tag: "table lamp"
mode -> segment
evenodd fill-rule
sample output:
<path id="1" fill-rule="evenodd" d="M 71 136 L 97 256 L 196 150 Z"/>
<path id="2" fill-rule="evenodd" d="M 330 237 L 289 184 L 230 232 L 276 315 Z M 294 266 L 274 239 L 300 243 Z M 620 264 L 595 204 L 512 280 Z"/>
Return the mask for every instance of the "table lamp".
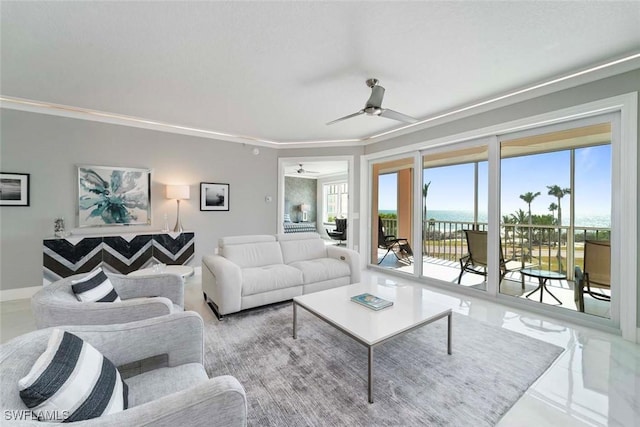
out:
<path id="1" fill-rule="evenodd" d="M 173 231 L 182 233 L 184 230 L 180 220 L 180 200 L 188 200 L 190 197 L 190 187 L 187 185 L 166 185 L 166 199 L 176 199 L 177 203 L 177 218 L 175 226 Z"/>
<path id="2" fill-rule="evenodd" d="M 308 213 L 310 209 L 310 205 L 304 203 L 300 205 L 300 209 L 302 213 L 302 221 L 304 222 L 308 221 Z"/>

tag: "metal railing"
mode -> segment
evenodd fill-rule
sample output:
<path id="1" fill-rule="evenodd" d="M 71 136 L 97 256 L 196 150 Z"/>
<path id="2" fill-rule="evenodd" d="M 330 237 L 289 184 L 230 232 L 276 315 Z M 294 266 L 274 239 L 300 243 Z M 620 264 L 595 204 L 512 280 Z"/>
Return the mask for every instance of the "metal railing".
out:
<path id="1" fill-rule="evenodd" d="M 504 260 L 520 260 L 536 264 L 542 269 L 554 271 L 561 271 L 567 274 L 568 279 L 573 279 L 574 267 L 583 265 L 583 241 L 588 240 L 610 240 L 610 228 L 581 226 L 572 226 L 513 224 L 501 224 L 501 243 Z M 483 231 L 487 231 L 487 223 L 475 223 L 471 221 L 449 221 L 427 220 L 423 222 L 422 243 L 423 256 L 441 260 L 458 262 L 468 251 L 464 229 L 473 229 Z M 400 237 L 410 237 L 397 235 L 397 219 L 382 218 L 385 234 Z"/>

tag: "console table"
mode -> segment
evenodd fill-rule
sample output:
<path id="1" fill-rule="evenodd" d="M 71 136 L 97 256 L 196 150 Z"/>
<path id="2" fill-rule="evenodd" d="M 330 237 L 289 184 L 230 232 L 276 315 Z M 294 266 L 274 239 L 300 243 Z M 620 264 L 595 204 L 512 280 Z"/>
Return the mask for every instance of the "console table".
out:
<path id="1" fill-rule="evenodd" d="M 115 235 L 93 236 L 84 236 L 80 235 L 63 238 L 49 238 L 43 240 L 43 284 L 47 285 L 62 278 L 76 274 L 89 272 L 98 267 L 114 273 L 125 274 L 147 267 L 155 263 L 161 263 L 169 265 L 183 265 L 192 260 L 195 252 L 195 233 L 191 232 L 178 233 L 150 232 L 124 233 Z"/>

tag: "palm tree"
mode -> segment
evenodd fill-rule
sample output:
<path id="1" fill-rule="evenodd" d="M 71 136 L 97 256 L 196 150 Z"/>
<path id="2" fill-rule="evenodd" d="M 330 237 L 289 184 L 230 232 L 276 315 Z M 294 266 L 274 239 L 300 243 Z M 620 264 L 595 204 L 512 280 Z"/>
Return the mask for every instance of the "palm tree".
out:
<path id="1" fill-rule="evenodd" d="M 526 212 L 519 208 L 515 213 L 511 214 L 512 220 L 513 218 L 513 223 L 518 224 L 523 224 L 527 222 L 527 216 Z M 515 226 L 514 229 L 514 240 L 516 236 L 516 234 L 520 241 L 520 252 L 523 253 L 523 230 L 519 227 Z"/>
<path id="2" fill-rule="evenodd" d="M 515 222 L 512 215 L 503 215 L 502 218 L 502 222 L 504 226 L 505 234 L 505 241 L 507 247 L 509 243 L 509 229 L 508 224 L 514 224 Z"/>
<path id="3" fill-rule="evenodd" d="M 551 225 L 556 224 L 555 217 L 555 212 L 558 208 L 558 205 L 554 202 L 553 202 L 549 205 L 548 210 L 552 212 L 553 221 Z M 549 230 L 549 244 L 551 244 L 551 230 Z"/>
<path id="4" fill-rule="evenodd" d="M 532 193 L 531 191 L 526 193 L 519 196 L 528 206 L 528 226 L 529 224 L 528 233 L 528 244 L 529 254 L 523 258 L 526 260 L 531 257 L 532 249 L 532 223 L 531 204 L 536 197 L 540 196 L 541 192 Z"/>
<path id="5" fill-rule="evenodd" d="M 552 186 L 547 186 L 548 190 L 548 194 L 557 198 L 557 221 L 559 229 L 558 238 L 558 250 L 557 255 L 559 272 L 562 273 L 563 269 L 562 263 L 561 246 L 561 235 L 562 231 L 561 228 L 562 224 L 561 207 L 561 198 L 568 194 L 571 194 L 571 190 L 568 188 L 562 188 L 557 185 L 550 185 Z"/>
<path id="6" fill-rule="evenodd" d="M 423 215 L 422 219 L 423 235 L 423 255 L 426 254 L 426 236 L 427 232 L 426 229 L 427 211 L 426 202 L 431 181 L 428 183 L 424 184 L 422 189 L 423 203 Z"/>

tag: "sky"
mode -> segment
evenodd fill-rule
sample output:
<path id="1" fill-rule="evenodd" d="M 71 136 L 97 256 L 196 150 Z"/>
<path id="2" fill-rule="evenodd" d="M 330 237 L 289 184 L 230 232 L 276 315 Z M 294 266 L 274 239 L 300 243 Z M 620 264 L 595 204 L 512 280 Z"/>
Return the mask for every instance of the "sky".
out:
<path id="1" fill-rule="evenodd" d="M 531 204 L 532 214 L 551 214 L 548 208 L 551 203 L 557 203 L 557 199 L 549 195 L 547 186 L 557 185 L 564 189 L 570 187 L 570 151 L 562 151 L 502 159 L 501 164 L 501 215 L 510 214 L 519 209 L 527 211 L 527 205 L 519 196 L 527 192 L 541 193 Z M 576 216 L 597 215 L 609 215 L 611 207 L 611 145 L 575 149 L 575 195 Z M 473 210 L 473 164 L 464 164 L 424 169 L 424 183 L 431 182 L 428 193 L 427 210 Z M 379 176 L 379 210 L 395 210 L 397 202 L 397 182 L 395 173 Z M 488 177 L 487 162 L 480 162 L 479 167 L 479 212 L 487 212 Z M 564 218 L 568 216 L 571 195 L 566 195 L 561 201 Z"/>

